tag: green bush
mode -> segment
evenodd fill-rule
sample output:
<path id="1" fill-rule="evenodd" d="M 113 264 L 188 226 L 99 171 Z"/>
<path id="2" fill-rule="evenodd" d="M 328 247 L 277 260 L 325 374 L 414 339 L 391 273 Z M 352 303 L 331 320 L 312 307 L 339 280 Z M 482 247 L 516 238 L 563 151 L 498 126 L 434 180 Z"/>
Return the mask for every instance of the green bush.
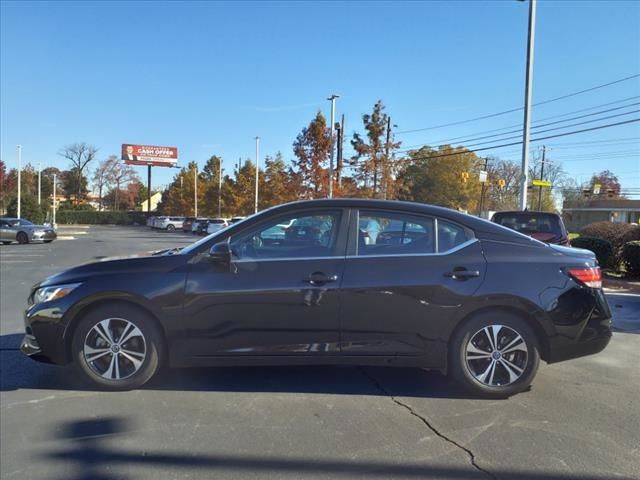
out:
<path id="1" fill-rule="evenodd" d="M 619 241 L 632 229 L 637 228 L 630 224 L 603 221 L 601 222 L 596 222 L 583 227 L 580 231 L 580 235 L 588 237 L 602 239 L 610 242 L 614 249 L 616 249 L 622 245 Z"/>
<path id="2" fill-rule="evenodd" d="M 128 212 L 124 211 L 120 212 L 71 210 L 61 210 L 56 213 L 56 224 L 95 224 L 136 225 L 134 224 L 145 225 L 147 214 L 143 212 L 135 212 L 137 211 Z"/>
<path id="3" fill-rule="evenodd" d="M 604 268 L 608 267 L 613 259 L 613 249 L 612 245 L 609 241 L 597 238 L 581 236 L 571 241 L 571 246 L 573 247 L 586 249 L 591 251 L 595 254 L 600 266 Z"/>
<path id="4" fill-rule="evenodd" d="M 618 236 L 615 240 L 614 245 L 623 246 L 627 243 L 635 241 L 640 241 L 640 227 L 636 224 L 628 224 L 632 227 L 625 232 Z"/>
<path id="5" fill-rule="evenodd" d="M 43 205 L 38 205 L 35 197 L 28 195 L 24 195 L 21 199 L 21 218 L 28 220 L 35 224 L 42 224 L 46 218 L 46 207 Z M 17 217 L 17 197 L 12 199 L 7 208 L 7 217 Z"/>
<path id="6" fill-rule="evenodd" d="M 622 248 L 621 257 L 621 262 L 629 275 L 633 275 L 635 276 L 640 275 L 640 241 L 632 241 L 624 244 Z"/>

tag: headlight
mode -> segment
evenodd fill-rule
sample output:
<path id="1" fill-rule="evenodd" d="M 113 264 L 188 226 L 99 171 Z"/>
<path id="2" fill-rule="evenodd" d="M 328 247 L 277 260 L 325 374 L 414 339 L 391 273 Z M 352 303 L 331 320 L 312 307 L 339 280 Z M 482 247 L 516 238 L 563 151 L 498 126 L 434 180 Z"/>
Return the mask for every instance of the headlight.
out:
<path id="1" fill-rule="evenodd" d="M 37 289 L 33 296 L 34 304 L 37 304 L 63 298 L 80 285 L 80 283 L 76 283 L 74 284 L 69 284 L 52 286 L 44 287 Z"/>

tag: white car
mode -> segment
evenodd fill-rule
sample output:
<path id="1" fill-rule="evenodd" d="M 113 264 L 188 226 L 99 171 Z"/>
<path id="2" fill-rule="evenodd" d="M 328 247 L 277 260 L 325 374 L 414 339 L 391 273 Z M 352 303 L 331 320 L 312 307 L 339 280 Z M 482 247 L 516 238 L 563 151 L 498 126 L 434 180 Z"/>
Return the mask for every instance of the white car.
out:
<path id="1" fill-rule="evenodd" d="M 154 228 L 170 231 L 174 231 L 177 229 L 182 229 L 182 227 L 185 217 L 173 216 L 167 217 L 161 217 L 157 218 L 154 222 Z"/>
<path id="2" fill-rule="evenodd" d="M 207 234 L 211 234 L 216 232 L 228 226 L 229 224 L 226 219 L 222 218 L 214 218 L 210 220 L 209 220 L 207 228 Z"/>
<path id="3" fill-rule="evenodd" d="M 195 234 L 198 233 L 199 229 L 199 224 L 207 219 L 203 217 L 199 217 L 194 220 L 193 219 L 192 225 L 191 232 Z"/>

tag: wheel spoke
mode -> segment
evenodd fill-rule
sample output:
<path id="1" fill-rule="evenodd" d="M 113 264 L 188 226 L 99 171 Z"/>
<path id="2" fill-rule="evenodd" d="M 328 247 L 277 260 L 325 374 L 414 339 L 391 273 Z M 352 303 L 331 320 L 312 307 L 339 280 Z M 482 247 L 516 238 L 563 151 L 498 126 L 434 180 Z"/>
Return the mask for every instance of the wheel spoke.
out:
<path id="1" fill-rule="evenodd" d="M 144 354 L 142 354 L 123 349 L 119 352 L 133 364 L 136 371 L 141 367 L 144 359 Z"/>
<path id="2" fill-rule="evenodd" d="M 478 359 L 487 358 L 491 356 L 491 352 L 485 351 L 479 348 L 475 345 L 469 341 L 466 352 L 466 356 L 468 360 L 473 360 Z"/>
<path id="3" fill-rule="evenodd" d="M 99 322 L 93 329 L 106 341 L 111 345 L 111 344 L 115 343 L 110 329 L 110 325 L 111 319 L 107 319 Z"/>
<path id="4" fill-rule="evenodd" d="M 116 359 L 117 355 L 113 354 L 112 355 L 111 360 L 109 365 L 106 371 L 102 373 L 102 377 L 109 379 L 113 379 L 114 370 L 115 370 L 117 364 L 117 360 Z"/>
<path id="5" fill-rule="evenodd" d="M 503 355 L 517 350 L 527 352 L 526 344 L 521 336 L 517 335 L 518 336 L 500 351 Z"/>
<path id="6" fill-rule="evenodd" d="M 84 350 L 85 357 L 88 362 L 92 362 L 112 352 L 109 348 L 98 348 L 98 349 L 85 345 Z"/>
<path id="7" fill-rule="evenodd" d="M 476 376 L 476 377 L 479 381 L 483 383 L 487 383 L 486 379 L 488 375 L 491 375 L 491 378 L 493 378 L 493 373 L 495 369 L 495 367 L 496 361 L 492 359 L 490 363 L 485 370 L 481 374 L 477 375 Z"/>
<path id="8" fill-rule="evenodd" d="M 502 357 L 500 360 L 500 362 L 508 373 L 509 375 L 509 380 L 511 384 L 520 377 L 524 370 L 511 362 Z"/>
<path id="9" fill-rule="evenodd" d="M 132 338 L 136 336 L 142 336 L 142 332 L 132 323 L 128 323 L 123 332 L 121 339 L 120 339 L 118 344 L 123 345 Z"/>

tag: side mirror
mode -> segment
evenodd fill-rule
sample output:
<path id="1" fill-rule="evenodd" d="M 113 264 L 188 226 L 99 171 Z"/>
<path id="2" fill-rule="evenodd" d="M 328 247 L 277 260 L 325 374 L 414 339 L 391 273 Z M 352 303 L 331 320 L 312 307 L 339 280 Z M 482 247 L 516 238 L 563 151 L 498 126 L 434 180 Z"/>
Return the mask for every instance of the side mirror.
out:
<path id="1" fill-rule="evenodd" d="M 230 266 L 231 262 L 231 249 L 228 242 L 220 242 L 215 244 L 210 248 L 209 253 L 210 258 L 212 262 L 227 266 Z"/>

